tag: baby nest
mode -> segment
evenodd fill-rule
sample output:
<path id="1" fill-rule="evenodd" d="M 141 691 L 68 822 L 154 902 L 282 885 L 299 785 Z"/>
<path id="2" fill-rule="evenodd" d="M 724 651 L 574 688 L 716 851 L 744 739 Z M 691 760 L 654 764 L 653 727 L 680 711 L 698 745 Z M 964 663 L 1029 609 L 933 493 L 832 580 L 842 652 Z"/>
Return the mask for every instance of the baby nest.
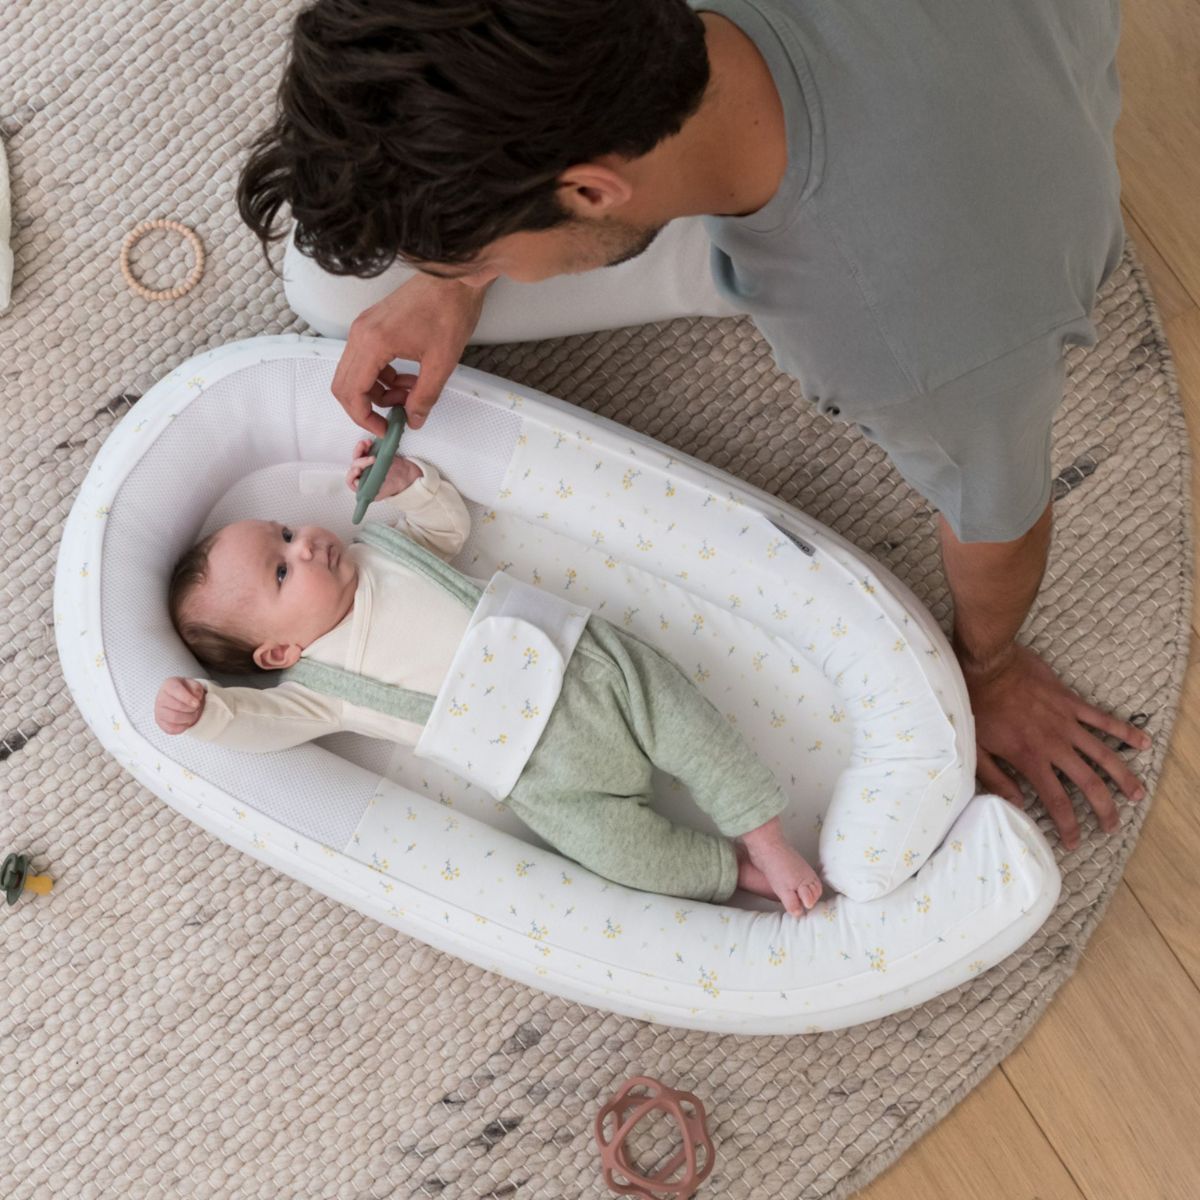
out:
<path id="1" fill-rule="evenodd" d="M 761 490 L 612 422 L 515 383 L 460 366 L 422 429 L 405 431 L 401 452 L 431 461 L 464 496 L 473 531 L 453 565 L 484 580 L 497 569 L 587 607 L 664 650 L 743 734 L 794 800 L 781 822 L 791 840 L 830 885 L 816 909 L 798 920 L 775 903 L 740 891 L 721 905 L 624 888 L 552 850 L 490 795 L 402 747 L 344 732 L 280 753 L 249 755 L 158 730 L 153 718 L 154 695 L 167 675 L 205 675 L 173 631 L 165 605 L 166 582 L 176 557 L 205 532 L 243 516 L 322 524 L 349 540 L 353 502 L 343 478 L 358 431 L 328 391 L 344 342 L 289 334 L 243 340 L 190 358 L 148 391 L 111 434 L 86 477 L 64 529 L 54 586 L 56 635 L 65 678 L 85 718 L 114 758 L 163 800 L 227 843 L 421 941 L 502 975 L 581 1003 L 661 1024 L 743 1034 L 818 1032 L 879 1018 L 951 989 L 1015 951 L 1051 913 L 1061 884 L 1053 856 L 1032 819 L 995 795 L 974 795 L 974 730 L 962 678 L 941 629 L 902 583 L 839 536 Z M 676 780 L 656 773 L 656 808 L 677 822 L 717 832 Z"/>

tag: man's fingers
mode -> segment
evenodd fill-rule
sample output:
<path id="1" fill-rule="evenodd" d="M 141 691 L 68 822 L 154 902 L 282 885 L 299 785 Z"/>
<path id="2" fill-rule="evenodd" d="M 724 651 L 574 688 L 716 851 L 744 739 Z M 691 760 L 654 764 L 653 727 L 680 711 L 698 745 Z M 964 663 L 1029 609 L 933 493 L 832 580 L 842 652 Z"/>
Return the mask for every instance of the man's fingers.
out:
<path id="1" fill-rule="evenodd" d="M 1095 812 L 1104 833 L 1111 833 L 1120 828 L 1120 819 L 1117 807 L 1107 783 L 1075 752 L 1061 755 L 1056 764 L 1063 773 L 1075 783 Z"/>
<path id="2" fill-rule="evenodd" d="M 1117 752 L 1111 749 L 1081 726 L 1076 734 L 1075 743 L 1077 750 L 1103 769 L 1129 799 L 1135 803 L 1145 797 L 1145 788 Z"/>
<path id="3" fill-rule="evenodd" d="M 1024 809 L 1025 803 L 1023 795 L 1018 784 L 999 766 L 991 755 L 981 747 L 977 747 L 976 773 L 983 786 L 990 792 L 1001 797 L 1019 808 Z"/>
<path id="4" fill-rule="evenodd" d="M 353 329 L 340 359 L 330 386 L 332 394 L 354 422 L 375 436 L 382 437 L 386 431 L 386 421 L 372 410 L 372 397 L 384 394 L 384 386 L 376 383 L 381 369 L 376 363 L 373 353 L 365 348 L 361 334 L 357 338 Z"/>
<path id="5" fill-rule="evenodd" d="M 373 400 L 364 396 L 361 403 L 350 406 L 344 405 L 349 416 L 361 427 L 365 429 L 375 437 L 384 437 L 387 429 L 386 420 L 371 407 Z M 383 389 L 379 386 L 379 397 L 383 395 Z"/>
<path id="6" fill-rule="evenodd" d="M 1079 827 L 1070 798 L 1052 770 L 1045 768 L 1027 776 L 1054 823 L 1066 850 L 1075 850 L 1079 842 Z M 1020 770 L 1020 764 L 1014 764 Z"/>
<path id="7" fill-rule="evenodd" d="M 1076 697 L 1077 701 L 1075 715 L 1078 721 L 1098 729 L 1133 747 L 1144 749 L 1150 747 L 1151 739 L 1144 731 L 1112 714 L 1094 707 Z"/>
<path id="8" fill-rule="evenodd" d="M 429 412 L 437 401 L 445 384 L 456 364 L 455 360 L 432 355 L 422 360 L 419 375 L 397 374 L 397 386 L 409 386 L 405 404 L 408 425 L 417 430 L 423 425 Z"/>

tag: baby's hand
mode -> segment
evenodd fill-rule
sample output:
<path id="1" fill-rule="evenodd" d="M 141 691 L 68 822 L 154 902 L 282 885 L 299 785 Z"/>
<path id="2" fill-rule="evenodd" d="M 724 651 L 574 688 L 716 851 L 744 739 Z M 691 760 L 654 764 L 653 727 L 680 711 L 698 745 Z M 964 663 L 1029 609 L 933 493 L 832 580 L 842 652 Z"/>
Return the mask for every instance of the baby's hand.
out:
<path id="1" fill-rule="evenodd" d="M 206 689 L 196 681 L 181 677 L 170 677 L 161 687 L 156 700 L 154 713 L 156 722 L 163 731 L 172 735 L 184 732 L 198 722 L 203 712 L 206 694 Z"/>
<path id="2" fill-rule="evenodd" d="M 402 492 L 423 475 L 421 468 L 411 460 L 397 454 L 375 498 L 382 499 Z M 372 443 L 369 439 L 364 439 L 355 444 L 353 461 L 345 479 L 352 491 L 357 491 L 359 479 L 375 460 L 375 456 L 367 453 Z"/>

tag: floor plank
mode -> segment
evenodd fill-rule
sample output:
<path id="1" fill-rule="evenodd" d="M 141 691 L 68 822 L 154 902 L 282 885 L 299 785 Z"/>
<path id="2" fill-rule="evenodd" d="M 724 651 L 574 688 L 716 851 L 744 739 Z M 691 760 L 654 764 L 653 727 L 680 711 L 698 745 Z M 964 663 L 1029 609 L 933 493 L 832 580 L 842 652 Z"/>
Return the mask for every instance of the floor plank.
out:
<path id="1" fill-rule="evenodd" d="M 1126 0 L 1122 5 L 1122 34 L 1117 58 L 1124 106 L 1115 135 L 1125 204 L 1196 302 L 1200 304 L 1200 240 L 1196 232 L 1197 203 L 1200 194 L 1200 88 L 1196 83 L 1196 64 L 1200 49 L 1200 6 L 1193 0 Z"/>
<path id="2" fill-rule="evenodd" d="M 1165 324 L 1198 306 L 1177 276 L 1155 246 L 1152 239 L 1124 204 L 1123 215 L 1127 233 L 1145 270 L 1161 318 Z"/>
<path id="3" fill-rule="evenodd" d="M 1200 861 L 1200 657 L 1200 639 L 1193 635 L 1190 664 L 1170 752 L 1154 796 L 1150 813 L 1124 874 L 1124 880 L 1195 986 L 1200 990 L 1200 886 L 1197 882 L 1197 865 Z"/>
<path id="4" fill-rule="evenodd" d="M 1088 1200 L 1194 1200 L 1200 1192 L 1200 1099 L 1200 994 L 1129 888 L 1121 884 L 1076 973 L 1058 993 L 1044 1017 L 1001 1068 Z"/>
<path id="5" fill-rule="evenodd" d="M 955 1110 L 914 1145 L 898 1163 L 857 1194 L 859 1200 L 976 1200 L 987 1196 L 1008 1200 L 1086 1200 L 1006 1077 L 997 1068 Z"/>

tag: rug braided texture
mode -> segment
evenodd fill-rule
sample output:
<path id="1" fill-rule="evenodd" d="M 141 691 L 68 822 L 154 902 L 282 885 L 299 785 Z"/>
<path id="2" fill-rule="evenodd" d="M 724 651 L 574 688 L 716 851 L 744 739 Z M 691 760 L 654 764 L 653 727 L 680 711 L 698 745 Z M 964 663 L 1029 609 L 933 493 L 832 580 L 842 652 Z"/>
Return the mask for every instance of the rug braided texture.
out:
<path id="1" fill-rule="evenodd" d="M 700 1196 L 840 1199 L 854 1194 L 942 1116 L 1014 1048 L 1070 973 L 1110 899 L 1145 814 L 1121 801 L 1122 830 L 1106 839 L 1088 809 L 1079 850 L 1059 857 L 1065 882 L 1060 906 L 1026 947 L 966 985 L 918 1008 L 853 1029 L 807 1037 L 737 1038 L 654 1026 L 548 996 L 423 946 L 222 845 L 142 788 L 107 757 L 75 709 L 57 668 L 51 586 L 61 527 L 87 468 L 116 422 L 155 381 L 187 356 L 244 336 L 305 329 L 236 213 L 233 190 L 247 140 L 269 118 L 294 3 L 0 0 L 0 123 L 13 177 L 14 306 L 0 321 L 0 854 L 19 849 L 56 880 L 53 894 L 2 908 L 0 1168 L 9 1200 L 501 1198 L 604 1197 L 591 1128 L 596 1111 L 628 1075 L 643 1071 L 701 1096 L 718 1152 Z M 1056 533 L 1048 575 L 1024 635 L 1085 698 L 1147 725 L 1156 747 L 1135 762 L 1152 792 L 1167 746 L 1185 669 L 1191 582 L 1187 444 L 1168 353 L 1145 279 L 1130 250 L 1099 298 L 1100 344 L 1069 356 L 1069 392 L 1055 427 Z M 854 429 L 813 413 L 747 320 L 686 320 L 555 341 L 471 350 L 466 361 L 599 412 L 766 489 L 836 529 L 904 579 L 948 629 L 950 612 L 931 510 Z M 147 217 L 175 217 L 197 229 L 209 252 L 206 276 L 187 298 L 162 304 L 139 299 L 121 281 L 117 256 L 124 232 Z M 134 267 L 152 288 L 181 281 L 191 263 L 181 239 L 156 232 L 134 250 Z M 634 1140 L 638 1164 L 652 1169 L 675 1144 L 665 1119 Z"/>

